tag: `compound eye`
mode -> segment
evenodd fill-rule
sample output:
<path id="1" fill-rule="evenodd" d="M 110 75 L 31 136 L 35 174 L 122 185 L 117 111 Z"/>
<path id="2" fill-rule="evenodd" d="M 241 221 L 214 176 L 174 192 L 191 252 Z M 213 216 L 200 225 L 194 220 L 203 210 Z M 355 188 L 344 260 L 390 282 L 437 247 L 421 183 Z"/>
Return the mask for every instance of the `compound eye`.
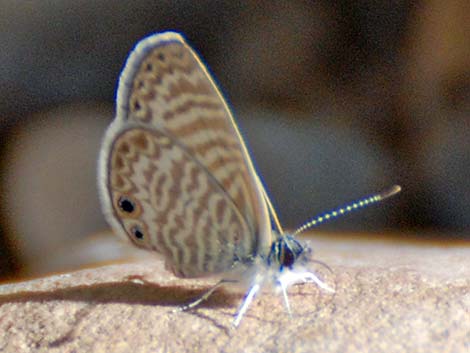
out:
<path id="1" fill-rule="evenodd" d="M 296 257 L 292 250 L 287 246 L 284 247 L 284 248 L 282 260 L 282 264 L 281 265 L 285 267 L 292 268 L 293 265 L 296 259 Z"/>

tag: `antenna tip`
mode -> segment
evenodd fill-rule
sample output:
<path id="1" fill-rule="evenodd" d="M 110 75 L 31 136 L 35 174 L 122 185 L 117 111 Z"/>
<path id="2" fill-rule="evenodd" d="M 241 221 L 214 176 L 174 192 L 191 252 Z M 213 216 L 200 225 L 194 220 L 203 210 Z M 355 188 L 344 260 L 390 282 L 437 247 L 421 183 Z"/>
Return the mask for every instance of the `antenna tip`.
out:
<path id="1" fill-rule="evenodd" d="M 401 190 L 401 186 L 397 185 L 393 185 L 393 186 L 387 189 L 386 189 L 379 194 L 381 200 L 382 199 L 388 198 L 400 192 Z"/>

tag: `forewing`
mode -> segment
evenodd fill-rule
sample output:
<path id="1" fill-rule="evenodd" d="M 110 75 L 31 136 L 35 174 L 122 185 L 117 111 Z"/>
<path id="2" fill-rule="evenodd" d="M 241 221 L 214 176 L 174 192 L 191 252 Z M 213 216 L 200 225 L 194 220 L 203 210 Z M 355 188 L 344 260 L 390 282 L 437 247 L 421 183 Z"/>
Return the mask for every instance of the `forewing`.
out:
<path id="1" fill-rule="evenodd" d="M 224 100 L 204 65 L 195 53 L 185 42 L 179 34 L 168 32 L 147 38 L 138 45 L 128 60 L 120 80 L 118 95 L 118 111 L 116 120 L 123 123 L 136 122 L 147 125 L 165 133 L 184 147 L 190 155 L 200 163 L 232 201 L 249 227 L 249 236 L 259 238 L 261 247 L 269 246 L 271 242 L 271 227 L 261 185 L 241 137 L 228 108 Z"/>

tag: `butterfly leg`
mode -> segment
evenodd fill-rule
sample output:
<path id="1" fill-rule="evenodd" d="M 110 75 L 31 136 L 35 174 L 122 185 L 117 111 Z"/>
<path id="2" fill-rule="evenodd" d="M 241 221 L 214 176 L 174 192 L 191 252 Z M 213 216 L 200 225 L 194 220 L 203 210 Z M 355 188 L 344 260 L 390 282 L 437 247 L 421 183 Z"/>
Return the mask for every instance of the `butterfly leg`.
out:
<path id="1" fill-rule="evenodd" d="M 333 293 L 336 291 L 324 282 L 316 275 L 312 272 L 307 271 L 299 274 L 300 275 L 300 279 L 305 283 L 306 282 L 313 282 L 322 289 L 328 292 Z"/>
<path id="2" fill-rule="evenodd" d="M 186 311 L 191 309 L 197 306 L 210 297 L 213 293 L 217 289 L 225 284 L 230 283 L 234 283 L 238 282 L 236 280 L 222 279 L 197 299 L 185 305 L 179 307 L 176 311 Z"/>
<path id="3" fill-rule="evenodd" d="M 278 282 L 286 296 L 288 296 L 286 292 L 287 288 L 293 285 L 302 283 L 313 282 L 322 289 L 329 292 L 333 293 L 336 291 L 333 289 L 320 279 L 317 275 L 312 272 L 308 271 L 294 272 L 296 271 L 287 271 L 279 277 Z"/>
<path id="4" fill-rule="evenodd" d="M 312 272 L 308 271 L 297 272 L 291 271 L 287 271 L 280 276 L 277 282 L 281 288 L 283 296 L 285 306 L 289 316 L 292 316 L 292 313 L 288 297 L 287 290 L 292 285 L 310 282 L 314 282 L 316 284 L 322 289 L 329 292 L 334 293 L 335 291 Z"/>
<path id="5" fill-rule="evenodd" d="M 255 283 L 249 290 L 245 296 L 245 297 L 237 313 L 234 321 L 233 324 L 234 327 L 237 327 L 241 321 L 242 318 L 246 312 L 249 306 L 253 300 L 256 294 L 259 290 L 261 286 L 260 285 L 259 283 Z"/>
<path id="6" fill-rule="evenodd" d="M 288 297 L 287 290 L 287 286 L 284 282 L 280 281 L 279 283 L 281 287 L 283 295 L 284 303 L 287 311 L 290 317 L 292 317 L 292 313 Z"/>

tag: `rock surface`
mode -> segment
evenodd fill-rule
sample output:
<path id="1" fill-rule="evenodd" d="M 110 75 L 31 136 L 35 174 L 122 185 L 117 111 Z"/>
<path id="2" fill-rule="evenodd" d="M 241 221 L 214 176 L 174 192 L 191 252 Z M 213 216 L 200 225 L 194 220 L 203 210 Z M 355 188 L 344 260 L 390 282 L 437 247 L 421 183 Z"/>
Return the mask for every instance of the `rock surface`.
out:
<path id="1" fill-rule="evenodd" d="M 334 272 L 329 273 L 312 263 L 312 268 L 318 268 L 328 283 L 336 288 L 335 294 L 324 293 L 312 284 L 296 286 L 289 290 L 294 316 L 290 318 L 284 308 L 281 296 L 268 289 L 257 297 L 238 328 L 231 328 L 233 316 L 243 295 L 232 291 L 218 291 L 205 303 L 189 312 L 174 312 L 176 306 L 186 303 L 209 288 L 214 282 L 210 280 L 182 280 L 167 273 L 161 261 L 145 259 L 128 263 L 111 265 L 0 286 L 0 352 L 269 352 L 470 352 L 470 247 L 464 243 L 452 245 L 359 239 L 344 239 L 316 236 L 311 242 L 315 249 L 315 258 L 327 263 Z"/>

